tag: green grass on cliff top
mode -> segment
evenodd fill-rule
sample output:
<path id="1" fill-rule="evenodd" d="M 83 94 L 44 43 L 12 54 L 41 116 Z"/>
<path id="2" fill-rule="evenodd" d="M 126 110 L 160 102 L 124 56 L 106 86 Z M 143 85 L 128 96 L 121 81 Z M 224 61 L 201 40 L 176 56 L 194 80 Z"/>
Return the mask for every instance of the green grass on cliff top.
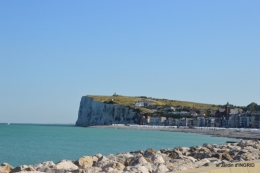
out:
<path id="1" fill-rule="evenodd" d="M 140 113 L 150 113 L 150 110 L 145 108 L 138 108 L 134 106 L 134 103 L 140 100 L 145 100 L 152 101 L 153 103 L 153 105 L 162 106 L 170 106 L 177 107 L 177 106 L 193 108 L 198 109 L 208 109 L 217 110 L 218 108 L 218 106 L 212 104 L 208 104 L 192 102 L 182 101 L 172 100 L 153 98 L 149 97 L 145 98 L 141 97 L 123 96 L 119 95 L 115 96 L 105 96 L 91 95 L 87 95 L 87 96 L 92 98 L 96 101 L 103 102 L 108 102 L 114 99 L 114 104 L 122 105 L 126 106 L 130 106 L 131 108 L 138 109 L 142 112 Z"/>

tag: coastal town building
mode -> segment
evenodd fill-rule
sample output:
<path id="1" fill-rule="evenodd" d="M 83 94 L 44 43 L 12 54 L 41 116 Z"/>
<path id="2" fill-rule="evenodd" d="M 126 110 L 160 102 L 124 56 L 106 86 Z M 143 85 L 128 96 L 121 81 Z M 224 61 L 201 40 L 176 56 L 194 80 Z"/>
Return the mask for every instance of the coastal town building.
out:
<path id="1" fill-rule="evenodd" d="M 254 114 L 252 115 L 250 115 L 254 117 L 254 121 L 253 119 L 254 123 L 252 123 L 253 127 L 254 128 L 260 128 L 260 115 Z"/>
<path id="2" fill-rule="evenodd" d="M 240 115 L 238 114 L 233 114 L 235 115 L 230 115 L 229 119 L 228 120 L 228 127 L 233 128 L 238 128 L 239 126 Z"/>
<path id="3" fill-rule="evenodd" d="M 177 119 L 171 118 L 167 118 L 165 122 L 166 125 L 169 126 L 177 126 Z"/>
<path id="4" fill-rule="evenodd" d="M 220 117 L 223 118 L 223 117 L 227 118 L 229 116 L 230 110 L 230 106 L 228 102 L 227 103 L 225 107 L 226 108 L 220 108 L 216 111 L 215 116 L 215 117 L 220 118 Z"/>
<path id="5" fill-rule="evenodd" d="M 242 126 L 237 123 L 239 118 L 238 119 L 238 115 L 239 117 L 241 112 L 237 108 L 233 109 L 230 109 L 230 106 L 228 102 L 227 103 L 225 106 L 225 108 L 219 108 L 215 113 L 216 121 L 215 125 L 219 127 L 231 127 Z M 242 121 L 244 122 L 244 120 L 239 120 L 239 122 Z"/>
<path id="6" fill-rule="evenodd" d="M 182 111 L 178 113 L 181 115 L 188 115 L 190 113 L 186 111 Z"/>
<path id="7" fill-rule="evenodd" d="M 133 104 L 137 107 L 148 107 L 152 105 L 154 103 L 151 101 L 144 100 L 140 100 L 135 103 Z"/>
<path id="8" fill-rule="evenodd" d="M 250 124 L 251 128 L 260 128 L 260 114 L 253 114 L 249 113 L 248 115 L 250 116 Z"/>
<path id="9" fill-rule="evenodd" d="M 207 111 L 205 110 L 200 110 L 199 113 L 199 115 L 205 116 L 207 113 Z"/>
<path id="10" fill-rule="evenodd" d="M 193 116 L 197 116 L 198 114 L 196 111 L 192 110 L 191 112 L 190 110 L 190 115 Z"/>
<path id="11" fill-rule="evenodd" d="M 242 127 L 249 128 L 250 124 L 250 117 L 245 115 L 241 115 L 239 118 L 239 127 Z"/>
<path id="12" fill-rule="evenodd" d="M 213 116 L 211 117 L 215 116 L 216 112 L 216 110 L 210 110 L 210 116 Z"/>
<path id="13" fill-rule="evenodd" d="M 206 123 L 206 127 L 214 127 L 215 118 L 211 117 L 209 117 L 208 119 L 207 117 Z"/>
<path id="14" fill-rule="evenodd" d="M 150 117 L 150 125 L 164 125 L 164 123 L 166 119 L 166 117 Z"/>
<path id="15" fill-rule="evenodd" d="M 187 119 L 185 118 L 180 118 L 182 119 L 178 119 L 177 124 L 177 126 L 187 126 Z"/>
<path id="16" fill-rule="evenodd" d="M 141 107 L 145 107 L 151 111 L 140 118 L 140 124 L 145 125 L 149 125 L 162 126 L 160 125 L 169 126 L 175 126 L 198 127 L 211 127 L 232 128 L 260 128 L 260 114 L 254 113 L 247 111 L 243 113 L 243 109 L 235 108 L 228 103 L 223 107 L 216 110 L 206 109 L 180 109 L 182 107 L 164 106 L 153 105 L 152 101 L 142 100 L 137 101 L 134 106 Z"/>
<path id="17" fill-rule="evenodd" d="M 175 111 L 175 108 L 171 106 L 166 106 L 164 109 L 165 111 L 170 112 Z"/>
<path id="18" fill-rule="evenodd" d="M 204 127 L 206 123 L 205 124 L 206 120 L 204 117 L 195 117 L 197 118 L 193 118 L 191 121 L 190 125 L 196 127 Z"/>
<path id="19" fill-rule="evenodd" d="M 166 117 L 155 116 L 157 117 L 151 116 L 142 116 L 140 123 L 140 124 L 144 125 L 148 124 L 149 125 L 162 126 L 160 125 L 169 126 L 177 126 L 198 127 L 213 127 L 234 128 L 260 128 L 260 114 L 251 114 L 245 113 L 243 114 L 232 114 L 227 118 L 223 117 L 225 118 L 199 116 L 191 118 L 184 117 L 180 118 Z"/>

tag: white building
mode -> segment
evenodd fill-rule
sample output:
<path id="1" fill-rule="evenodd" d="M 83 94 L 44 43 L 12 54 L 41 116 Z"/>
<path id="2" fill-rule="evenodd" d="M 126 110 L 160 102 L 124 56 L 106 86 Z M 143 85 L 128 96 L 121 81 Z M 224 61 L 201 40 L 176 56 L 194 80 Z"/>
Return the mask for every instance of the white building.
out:
<path id="1" fill-rule="evenodd" d="M 171 106 L 167 106 L 163 109 L 166 111 L 175 111 L 175 108 Z"/>
<path id="2" fill-rule="evenodd" d="M 136 107 L 148 107 L 152 105 L 152 101 L 142 100 L 140 100 L 138 101 L 134 104 Z"/>
<path id="3" fill-rule="evenodd" d="M 186 111 L 182 111 L 181 110 L 180 115 L 186 115 L 190 113 Z"/>
<path id="4" fill-rule="evenodd" d="M 164 117 L 150 117 L 150 125 L 163 125 L 165 120 L 167 119 Z"/>

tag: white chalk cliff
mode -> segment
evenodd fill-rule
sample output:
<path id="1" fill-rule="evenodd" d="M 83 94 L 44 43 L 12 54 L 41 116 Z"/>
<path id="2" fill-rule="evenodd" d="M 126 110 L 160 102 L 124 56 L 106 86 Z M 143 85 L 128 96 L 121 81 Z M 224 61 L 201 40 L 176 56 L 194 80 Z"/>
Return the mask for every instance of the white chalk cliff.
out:
<path id="1" fill-rule="evenodd" d="M 120 124 L 135 123 L 139 123 L 140 116 L 139 112 L 138 112 L 134 110 L 129 107 L 120 105 L 111 104 L 95 101 L 91 98 L 84 95 L 81 99 L 78 115 L 78 119 L 76 122 L 76 126 L 81 126 L 102 125 Z"/>

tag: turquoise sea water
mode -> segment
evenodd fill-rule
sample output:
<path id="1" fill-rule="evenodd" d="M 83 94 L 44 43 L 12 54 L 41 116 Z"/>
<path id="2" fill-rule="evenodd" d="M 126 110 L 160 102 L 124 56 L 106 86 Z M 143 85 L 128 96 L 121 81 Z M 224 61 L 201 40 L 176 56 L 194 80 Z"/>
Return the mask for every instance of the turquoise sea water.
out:
<path id="1" fill-rule="evenodd" d="M 105 155 L 131 151 L 142 150 L 149 148 L 161 149 L 162 148 L 168 149 L 169 148 L 173 148 L 177 146 L 187 146 L 202 145 L 203 143 L 218 144 L 225 143 L 230 138 L 213 137 L 205 135 L 186 133 L 145 130 L 111 129 L 105 128 L 87 128 L 71 126 L 36 125 L 0 125 L 0 163 L 6 162 L 14 166 L 26 164 L 36 164 L 45 161 L 52 161 L 56 162 L 62 160 L 62 159 L 75 160 L 81 157 L 81 156 L 92 155 L 99 153 Z M 236 139 L 231 139 L 234 141 L 239 141 Z"/>

